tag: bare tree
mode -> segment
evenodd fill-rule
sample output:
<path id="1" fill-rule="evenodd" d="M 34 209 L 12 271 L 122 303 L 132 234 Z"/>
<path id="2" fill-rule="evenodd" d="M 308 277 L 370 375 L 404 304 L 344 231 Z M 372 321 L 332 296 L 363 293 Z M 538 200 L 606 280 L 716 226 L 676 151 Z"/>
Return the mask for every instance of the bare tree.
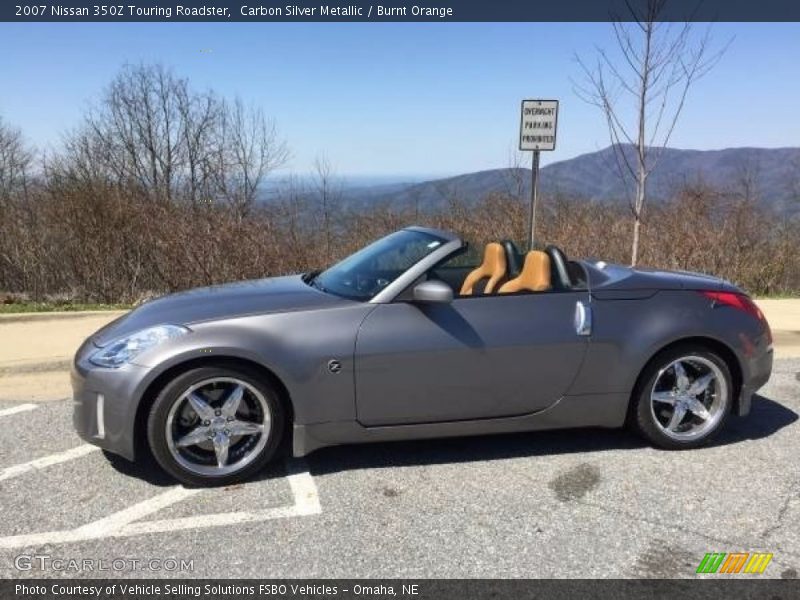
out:
<path id="1" fill-rule="evenodd" d="M 762 176 L 762 170 L 760 162 L 756 159 L 743 159 L 738 161 L 737 167 L 737 175 L 734 177 L 732 195 L 738 200 L 743 203 L 753 203 L 758 201 L 761 192 Z"/>
<path id="2" fill-rule="evenodd" d="M 522 202 L 527 183 L 530 179 L 530 169 L 525 166 L 528 153 L 519 150 L 513 145 L 509 147 L 507 167 L 509 176 L 506 182 L 506 193 L 512 198 L 518 201 Z"/>
<path id="3" fill-rule="evenodd" d="M 279 213 L 280 225 L 285 232 L 284 243 L 290 251 L 278 253 L 291 263 L 290 269 L 296 271 L 307 269 L 311 266 L 316 267 L 315 259 L 311 258 L 305 265 L 301 260 L 307 252 L 308 240 L 314 238 L 310 223 L 313 212 L 309 206 L 309 199 L 304 185 L 295 175 L 291 175 L 280 183 L 276 191 L 274 205 Z"/>
<path id="4" fill-rule="evenodd" d="M 331 213 L 341 196 L 341 186 L 336 177 L 335 171 L 330 160 L 326 155 L 322 154 L 315 159 L 314 166 L 314 185 L 320 200 L 320 205 L 322 216 L 325 239 L 325 257 L 328 258 L 331 254 L 331 242 L 332 238 L 331 223 Z"/>
<path id="5" fill-rule="evenodd" d="M 262 110 L 254 108 L 247 109 L 238 97 L 233 103 L 224 105 L 225 135 L 224 147 L 226 155 L 225 180 L 226 196 L 240 218 L 245 216 L 257 199 L 259 190 L 266 175 L 285 164 L 289 155 L 286 143 L 279 137 L 274 121 L 267 119 Z"/>
<path id="6" fill-rule="evenodd" d="M 87 115 L 83 126 L 67 138 L 65 159 L 59 166 L 84 179 L 116 183 L 120 186 L 135 186 L 153 201 L 187 201 L 193 206 L 207 206 L 221 200 L 233 207 L 240 218 L 248 213 L 266 176 L 286 161 L 288 154 L 286 144 L 279 136 L 275 125 L 260 109 L 246 108 L 239 99 L 229 103 L 212 91 L 194 91 L 187 81 L 161 65 L 126 65 L 109 85 L 99 102 Z"/>
<path id="7" fill-rule="evenodd" d="M 98 108 L 87 116 L 87 132 L 102 148 L 106 167 L 117 180 L 139 184 L 159 199 L 170 200 L 175 196 L 186 157 L 185 124 L 181 111 L 181 100 L 190 94 L 187 81 L 178 77 L 161 65 L 127 65 L 110 84 Z"/>
<path id="8" fill-rule="evenodd" d="M 629 181 L 634 181 L 635 195 L 628 198 L 634 221 L 631 251 L 631 265 L 638 263 L 640 227 L 647 198 L 647 182 L 674 131 L 692 85 L 718 62 L 725 49 L 712 53 L 710 49 L 710 29 L 697 36 L 691 23 L 660 22 L 667 0 L 630 0 L 625 3 L 629 12 L 627 19 L 615 18 L 611 23 L 619 55 L 613 56 L 603 49 L 598 47 L 596 61 L 590 64 L 578 57 L 585 79 L 584 83 L 576 85 L 576 92 L 584 100 L 600 108 L 606 120 L 617 167 L 627 190 Z"/>
<path id="9" fill-rule="evenodd" d="M 6 124 L 0 119 L 0 202 L 18 192 L 27 190 L 31 167 L 34 159 L 33 151 L 26 144 L 21 131 Z"/>
<path id="10" fill-rule="evenodd" d="M 220 167 L 224 167 L 221 145 L 218 139 L 224 116 L 223 103 L 212 93 L 208 92 L 200 94 L 191 92 L 187 86 L 181 83 L 174 88 L 179 113 L 182 124 L 181 130 L 185 173 L 182 178 L 182 189 L 192 206 L 211 203 L 218 194 L 220 182 L 218 173 Z"/>

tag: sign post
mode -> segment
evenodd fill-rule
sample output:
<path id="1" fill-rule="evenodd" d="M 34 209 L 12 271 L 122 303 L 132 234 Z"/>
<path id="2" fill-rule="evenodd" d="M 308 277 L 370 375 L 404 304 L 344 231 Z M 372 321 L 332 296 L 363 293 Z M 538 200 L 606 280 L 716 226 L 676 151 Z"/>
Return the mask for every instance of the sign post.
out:
<path id="1" fill-rule="evenodd" d="M 528 250 L 532 250 L 534 246 L 536 207 L 538 200 L 538 190 L 540 151 L 551 151 L 555 149 L 558 106 L 558 100 L 534 100 L 522 100 L 519 150 L 524 151 L 532 151 L 531 186 L 528 238 Z"/>

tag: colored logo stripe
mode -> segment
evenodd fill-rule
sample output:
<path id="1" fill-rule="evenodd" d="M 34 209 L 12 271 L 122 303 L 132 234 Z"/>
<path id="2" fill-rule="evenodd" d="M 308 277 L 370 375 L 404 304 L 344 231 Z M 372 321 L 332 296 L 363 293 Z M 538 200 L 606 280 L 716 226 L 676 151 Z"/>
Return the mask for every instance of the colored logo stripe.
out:
<path id="1" fill-rule="evenodd" d="M 696 573 L 716 573 L 727 553 L 707 553 L 704 557 L 697 569 Z"/>
<path id="2" fill-rule="evenodd" d="M 759 574 L 763 573 L 773 557 L 773 553 L 706 553 L 704 557 L 701 561 L 696 571 L 698 573 L 716 573 L 737 574 L 741 572 L 755 574 Z"/>
<path id="3" fill-rule="evenodd" d="M 763 573 L 774 555 L 771 553 L 754 553 L 752 557 L 745 568 L 745 573 Z"/>
<path id="4" fill-rule="evenodd" d="M 721 573 L 739 573 L 744 566 L 749 554 L 747 553 L 730 553 L 721 568 Z"/>

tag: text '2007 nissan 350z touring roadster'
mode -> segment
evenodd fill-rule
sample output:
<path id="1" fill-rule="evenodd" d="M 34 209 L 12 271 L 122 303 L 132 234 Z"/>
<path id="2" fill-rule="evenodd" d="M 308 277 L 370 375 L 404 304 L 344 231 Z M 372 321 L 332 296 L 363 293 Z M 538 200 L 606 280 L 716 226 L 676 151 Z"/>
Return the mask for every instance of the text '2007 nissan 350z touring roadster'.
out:
<path id="1" fill-rule="evenodd" d="M 753 394 L 770 377 L 773 351 L 770 329 L 760 310 L 740 289 L 720 279 L 691 273 L 626 268 L 601 262 L 571 261 L 555 246 L 522 254 L 510 240 L 489 243 L 477 253 L 453 233 L 411 226 L 376 241 L 325 271 L 216 286 L 182 292 L 147 302 L 94 334 L 79 348 L 73 364 L 74 423 L 83 439 L 132 460 L 150 451 L 162 468 L 182 482 L 194 485 L 228 484 L 251 476 L 274 458 L 283 439 L 290 435 L 294 455 L 303 456 L 319 448 L 336 444 L 581 427 L 620 427 L 628 422 L 655 446 L 671 449 L 693 448 L 708 442 L 724 425 L 730 414 L 747 415 Z"/>

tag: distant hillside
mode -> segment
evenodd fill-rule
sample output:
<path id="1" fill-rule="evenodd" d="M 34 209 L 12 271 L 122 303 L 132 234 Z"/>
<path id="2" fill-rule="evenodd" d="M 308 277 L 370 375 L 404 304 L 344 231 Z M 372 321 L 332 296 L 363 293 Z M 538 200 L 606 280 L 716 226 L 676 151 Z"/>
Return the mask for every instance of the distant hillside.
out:
<path id="1" fill-rule="evenodd" d="M 800 191 L 800 148 L 763 149 L 759 148 L 736 148 L 708 151 L 669 149 L 664 150 L 648 184 L 650 198 L 656 201 L 668 197 L 672 191 L 685 182 L 701 180 L 719 189 L 741 189 L 741 181 L 746 178 L 753 182 L 762 201 L 774 207 L 778 212 L 800 212 L 800 200 L 796 196 Z M 530 173 L 529 169 L 495 169 L 413 184 L 352 188 L 345 191 L 346 200 L 357 206 L 380 201 L 431 209 L 445 206 L 447 197 L 458 197 L 472 203 L 492 192 L 516 193 L 521 188 L 524 195 L 529 193 Z M 618 173 L 612 147 L 551 164 L 542 169 L 540 187 L 544 193 L 557 193 L 594 200 L 624 200 L 625 190 Z M 627 145 L 625 151 L 633 165 L 633 147 Z"/>

